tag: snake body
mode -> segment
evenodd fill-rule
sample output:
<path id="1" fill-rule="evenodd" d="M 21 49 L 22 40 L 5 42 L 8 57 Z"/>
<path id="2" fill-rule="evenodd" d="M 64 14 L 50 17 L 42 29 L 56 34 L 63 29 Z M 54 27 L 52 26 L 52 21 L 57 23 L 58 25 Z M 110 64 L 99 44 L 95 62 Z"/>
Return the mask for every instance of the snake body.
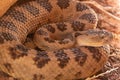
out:
<path id="1" fill-rule="evenodd" d="M 68 49 L 61 49 L 53 51 L 41 51 L 27 48 L 22 44 L 25 40 L 26 36 L 30 33 L 35 31 L 38 27 L 38 26 L 50 23 L 58 22 L 60 22 L 69 21 L 69 24 L 74 31 L 77 31 L 91 29 L 95 28 L 95 27 L 97 23 L 97 17 L 94 11 L 83 3 L 77 2 L 73 0 L 31 0 L 22 4 L 17 4 L 10 8 L 7 12 L 0 20 L 0 70 L 1 70 L 18 80 L 70 80 L 84 78 L 92 75 L 99 71 L 108 59 L 107 53 L 109 53 L 109 47 L 107 46 L 95 47 L 83 46 L 79 47 L 75 47 Z M 58 23 L 57 28 L 59 30 L 63 33 L 65 29 L 64 24 L 60 24 Z M 47 28 L 49 32 L 54 32 L 54 28 L 53 28 L 49 26 Z M 50 43 L 53 42 L 49 39 L 45 40 Z M 44 32 L 40 32 L 39 34 L 44 34 Z"/>

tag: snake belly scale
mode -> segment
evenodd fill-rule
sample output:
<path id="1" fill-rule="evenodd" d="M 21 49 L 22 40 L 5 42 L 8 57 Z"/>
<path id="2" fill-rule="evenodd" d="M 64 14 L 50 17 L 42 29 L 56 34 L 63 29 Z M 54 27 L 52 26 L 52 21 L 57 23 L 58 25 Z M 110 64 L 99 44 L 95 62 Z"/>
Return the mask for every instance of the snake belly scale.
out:
<path id="1" fill-rule="evenodd" d="M 102 66 L 104 65 L 108 58 L 107 53 L 109 53 L 109 48 L 105 46 L 99 47 L 83 47 L 85 46 L 80 47 L 76 47 L 68 49 L 62 49 L 54 51 L 39 51 L 32 49 L 27 48 L 22 44 L 25 40 L 26 36 L 31 32 L 33 32 L 37 29 L 39 25 L 42 25 L 50 23 L 59 22 L 69 21 L 72 26 L 73 31 L 77 31 L 91 29 L 95 28 L 97 24 L 97 17 L 94 11 L 83 3 L 77 2 L 73 0 L 31 0 L 22 4 L 17 4 L 13 6 L 9 9 L 5 15 L 0 18 L 0 70 L 1 70 L 18 80 L 70 80 L 84 78 L 90 76 L 94 74 L 101 69 Z M 57 29 L 65 31 L 64 30 L 64 26 L 63 28 L 58 26 L 59 28 Z M 49 28 L 50 31 L 52 31 L 52 28 Z"/>

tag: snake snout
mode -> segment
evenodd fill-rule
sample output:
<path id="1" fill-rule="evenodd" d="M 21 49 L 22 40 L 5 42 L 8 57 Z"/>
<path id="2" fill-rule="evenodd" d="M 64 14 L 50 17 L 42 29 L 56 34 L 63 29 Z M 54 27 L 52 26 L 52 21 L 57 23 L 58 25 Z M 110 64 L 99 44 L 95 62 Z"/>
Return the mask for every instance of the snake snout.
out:
<path id="1" fill-rule="evenodd" d="M 91 36 L 91 37 L 95 43 L 96 42 L 101 43 L 101 45 L 110 44 L 110 43 L 113 39 L 113 34 L 110 32 L 106 30 L 102 30 L 97 29 L 93 30 L 90 30 L 89 33 Z"/>
<path id="2" fill-rule="evenodd" d="M 103 43 L 104 44 L 109 44 L 113 39 L 113 34 L 110 32 L 106 30 L 102 30 L 98 31 L 98 32 L 100 39 Z"/>
<path id="3" fill-rule="evenodd" d="M 113 39 L 113 34 L 110 32 L 106 30 L 92 29 L 89 30 L 80 32 L 82 34 L 80 35 L 79 35 L 77 39 L 77 43 L 81 46 L 97 46 L 95 47 L 99 46 L 102 46 L 107 44 L 111 44 L 110 43 Z"/>

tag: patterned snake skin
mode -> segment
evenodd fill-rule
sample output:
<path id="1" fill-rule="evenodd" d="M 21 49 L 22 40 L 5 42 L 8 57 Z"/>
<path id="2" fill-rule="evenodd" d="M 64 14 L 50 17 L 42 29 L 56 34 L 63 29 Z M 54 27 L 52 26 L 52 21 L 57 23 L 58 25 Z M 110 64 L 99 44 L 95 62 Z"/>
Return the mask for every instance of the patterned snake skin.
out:
<path id="1" fill-rule="evenodd" d="M 17 4 L 10 8 L 7 12 L 0 20 L 0 70 L 1 70 L 13 77 L 17 80 L 70 80 L 84 78 L 92 75 L 99 71 L 108 59 L 107 53 L 111 52 L 109 50 L 109 46 L 95 47 L 76 47 L 68 49 L 62 49 L 54 51 L 41 51 L 33 49 L 26 48 L 22 43 L 25 41 L 26 37 L 29 33 L 34 32 L 38 27 L 38 26 L 49 23 L 58 22 L 69 21 L 72 29 L 75 31 L 77 31 L 91 29 L 95 28 L 97 23 L 97 18 L 95 12 L 90 8 L 84 4 L 73 0 L 29 0 L 29 2 L 25 2 L 22 4 Z M 57 25 L 57 29 L 62 32 L 66 29 L 66 25 L 64 24 L 58 23 Z M 50 26 L 47 27 L 48 31 L 49 31 L 54 33 L 54 29 Z M 49 39 L 45 39 L 46 41 L 51 42 L 53 42 Z M 38 34 L 42 34 L 41 32 Z M 61 44 L 63 43 L 62 41 Z"/>

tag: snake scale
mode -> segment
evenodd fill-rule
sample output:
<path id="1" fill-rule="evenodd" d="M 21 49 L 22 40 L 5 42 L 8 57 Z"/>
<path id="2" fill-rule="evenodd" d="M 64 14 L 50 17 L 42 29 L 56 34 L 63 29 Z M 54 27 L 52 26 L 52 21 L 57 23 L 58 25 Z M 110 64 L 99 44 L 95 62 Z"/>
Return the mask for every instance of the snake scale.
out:
<path id="1" fill-rule="evenodd" d="M 89 7 L 82 3 L 74 1 L 75 0 L 29 0 L 29 1 L 22 4 L 16 4 L 13 6 L 7 11 L 5 15 L 0 18 L 0 69 L 17 80 L 71 80 L 76 79 L 85 78 L 94 74 L 100 70 L 107 60 L 108 58 L 107 53 L 110 53 L 109 48 L 108 46 L 94 47 L 87 46 L 75 47 L 67 49 L 61 49 L 53 51 L 41 51 L 33 49 L 28 48 L 23 45 L 24 40 L 25 41 L 26 37 L 29 33 L 34 32 L 38 27 L 39 26 L 50 23 L 58 22 L 62 22 L 63 23 L 57 23 L 57 29 L 63 33 L 66 28 L 65 24 L 63 22 L 68 21 L 69 21 L 69 25 L 71 25 L 71 29 L 74 31 L 79 31 L 83 30 L 92 29 L 96 27 L 97 23 L 97 17 L 95 12 Z M 111 41 L 112 37 L 113 36 L 109 33 L 102 31 L 98 31 L 99 35 L 101 35 L 101 32 L 104 33 L 102 37 L 99 38 L 102 38 L 107 37 L 107 42 Z M 54 33 L 55 29 L 51 26 L 47 26 L 47 30 Z M 44 31 L 42 32 L 39 30 L 37 35 L 44 35 Z M 44 39 L 50 43 L 55 42 L 47 38 L 48 39 Z M 94 32 L 88 32 L 87 36 L 88 35 Z M 80 34 L 76 34 L 76 36 L 82 35 Z M 59 43 L 61 44 L 65 43 L 63 42 Z"/>

